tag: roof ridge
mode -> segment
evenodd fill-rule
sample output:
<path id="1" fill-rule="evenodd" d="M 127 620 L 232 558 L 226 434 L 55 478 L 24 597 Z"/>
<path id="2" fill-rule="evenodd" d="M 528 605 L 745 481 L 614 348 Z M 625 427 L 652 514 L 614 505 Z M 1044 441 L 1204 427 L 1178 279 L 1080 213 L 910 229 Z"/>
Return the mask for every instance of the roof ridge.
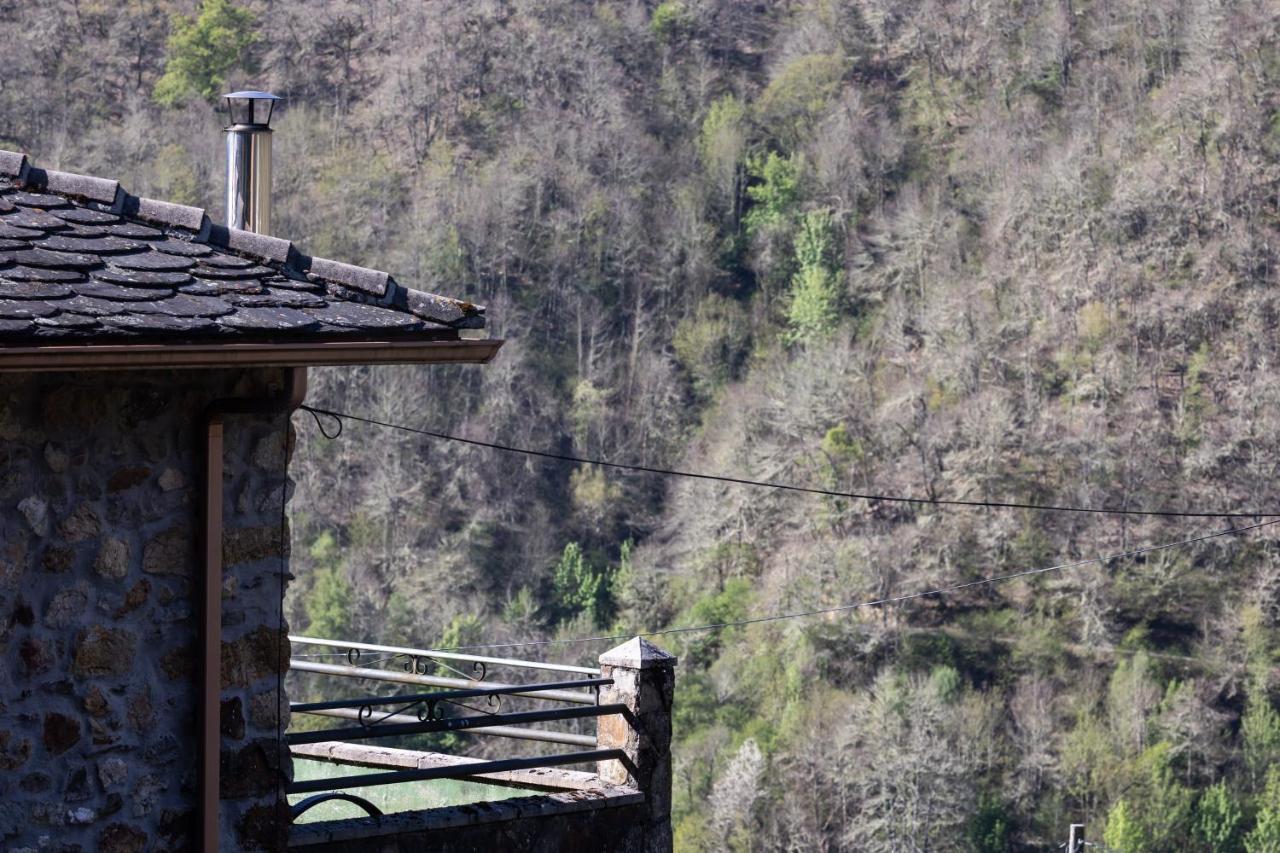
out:
<path id="1" fill-rule="evenodd" d="M 206 244 L 276 268 L 289 277 L 323 282 L 331 293 L 354 302 L 367 301 L 404 310 L 420 318 L 456 328 L 484 328 L 485 308 L 466 301 L 405 287 L 384 271 L 309 255 L 299 250 L 292 241 L 215 223 L 202 208 L 133 195 L 122 188 L 117 180 L 36 167 L 25 153 L 0 149 L 0 177 L 10 178 L 16 185 L 40 189 L 79 200 L 111 213 L 187 232 L 191 241 Z"/>

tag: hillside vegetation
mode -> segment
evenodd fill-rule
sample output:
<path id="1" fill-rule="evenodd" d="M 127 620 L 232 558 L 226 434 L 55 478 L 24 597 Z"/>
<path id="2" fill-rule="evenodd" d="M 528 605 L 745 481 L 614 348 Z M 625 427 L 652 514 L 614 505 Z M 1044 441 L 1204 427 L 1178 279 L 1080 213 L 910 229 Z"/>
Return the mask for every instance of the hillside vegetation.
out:
<path id="1" fill-rule="evenodd" d="M 310 402 L 372 417 L 539 449 L 859 492 L 1138 509 L 1280 511 L 1280 9 L 1265 0 L 789 0 L 245 1 L 0 2 L 6 74 L 0 89 L 0 141 L 52 166 L 118 177 L 131 191 L 218 208 L 223 156 L 211 95 L 249 82 L 288 97 L 276 125 L 276 230 L 311 253 L 391 270 L 402 283 L 484 303 L 503 350 L 491 366 L 316 370 Z M 676 845 L 683 850 L 1056 850 L 1075 821 L 1114 851 L 1280 851 L 1280 552 L 1269 529 L 890 606 L 660 639 L 678 655 Z M 299 417 L 290 622 L 302 632 L 381 642 L 454 645 L 624 633 L 834 606 L 1197 536 L 1249 520 L 1129 517 L 871 503 L 534 461 L 353 423 L 332 443 Z M 606 643 L 545 648 L 550 659 L 591 661 Z"/>

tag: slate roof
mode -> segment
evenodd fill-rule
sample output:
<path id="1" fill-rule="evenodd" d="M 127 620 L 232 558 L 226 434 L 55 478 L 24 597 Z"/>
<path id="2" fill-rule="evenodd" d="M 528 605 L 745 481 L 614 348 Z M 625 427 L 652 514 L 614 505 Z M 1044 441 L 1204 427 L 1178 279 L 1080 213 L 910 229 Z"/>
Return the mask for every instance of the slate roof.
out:
<path id="1" fill-rule="evenodd" d="M 34 167 L 23 154 L 0 150 L 0 347 L 53 343 L 91 343 L 340 340 L 457 340 L 458 330 L 484 327 L 483 307 L 407 288 L 386 273 L 303 254 L 289 241 L 216 225 L 202 209 L 132 196 L 115 181 Z"/>

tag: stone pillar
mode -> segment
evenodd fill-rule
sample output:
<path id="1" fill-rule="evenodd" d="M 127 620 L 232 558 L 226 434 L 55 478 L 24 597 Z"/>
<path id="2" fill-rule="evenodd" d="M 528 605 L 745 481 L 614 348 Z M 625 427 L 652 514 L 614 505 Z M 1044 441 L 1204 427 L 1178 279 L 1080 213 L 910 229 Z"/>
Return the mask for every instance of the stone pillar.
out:
<path id="1" fill-rule="evenodd" d="M 672 849 L 671 802 L 672 773 L 671 742 L 675 657 L 640 637 L 636 637 L 600 656 L 601 677 L 613 679 L 614 684 L 601 688 L 600 704 L 623 704 L 630 710 L 632 720 L 620 714 L 599 718 L 597 744 L 599 749 L 622 749 L 630 761 L 608 761 L 599 763 L 599 776 L 607 783 L 634 787 L 645 795 L 645 821 L 642 850 L 646 853 L 669 853 Z"/>

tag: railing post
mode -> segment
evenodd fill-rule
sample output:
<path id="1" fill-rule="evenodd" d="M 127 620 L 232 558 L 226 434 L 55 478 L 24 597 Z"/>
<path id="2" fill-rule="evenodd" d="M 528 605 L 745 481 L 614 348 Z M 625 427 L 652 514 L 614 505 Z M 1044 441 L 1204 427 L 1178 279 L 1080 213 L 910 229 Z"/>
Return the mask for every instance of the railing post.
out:
<path id="1" fill-rule="evenodd" d="M 600 704 L 622 704 L 630 710 L 632 721 L 619 714 L 601 717 L 598 724 L 597 744 L 599 749 L 622 749 L 628 757 L 628 763 L 615 760 L 600 763 L 598 772 L 603 782 L 634 787 L 645 795 L 646 824 L 643 833 L 643 853 L 669 853 L 672 849 L 671 802 L 672 767 L 671 752 L 672 711 L 674 692 L 674 669 L 678 659 L 638 636 L 600 656 L 601 678 L 613 679 L 613 684 L 601 688 Z"/>

